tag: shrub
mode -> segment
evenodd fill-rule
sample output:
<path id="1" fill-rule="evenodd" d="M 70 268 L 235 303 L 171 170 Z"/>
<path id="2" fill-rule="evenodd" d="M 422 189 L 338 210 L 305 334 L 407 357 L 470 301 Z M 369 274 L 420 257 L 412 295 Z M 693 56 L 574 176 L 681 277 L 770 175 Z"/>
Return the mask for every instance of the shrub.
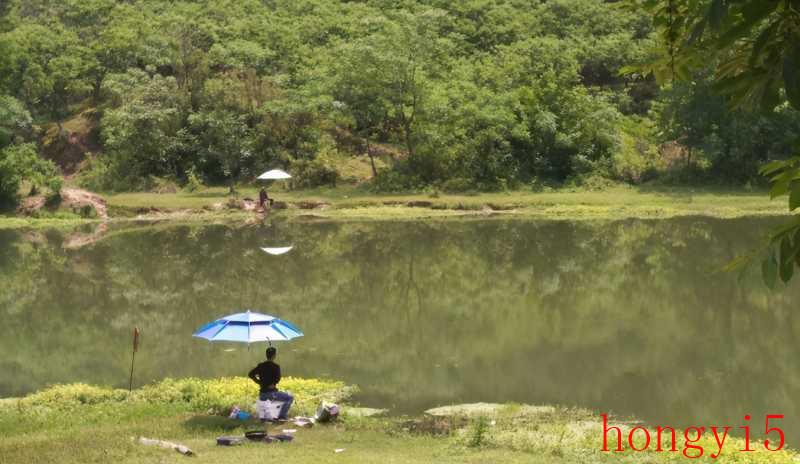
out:
<path id="1" fill-rule="evenodd" d="M 152 176 L 148 176 L 146 183 L 146 188 L 149 192 L 162 194 L 165 193 L 175 193 L 179 190 L 176 184 L 173 180 L 167 178 Z"/>
<path id="2" fill-rule="evenodd" d="M 475 185 L 471 179 L 460 177 L 457 177 L 446 180 L 441 183 L 441 190 L 447 193 L 456 193 L 465 192 L 474 189 Z"/>
<path id="3" fill-rule="evenodd" d="M 187 180 L 182 189 L 187 192 L 195 192 L 203 188 L 204 186 L 201 180 L 193 167 L 186 172 Z"/>
<path id="4" fill-rule="evenodd" d="M 337 171 L 325 158 L 317 158 L 313 160 L 296 160 L 291 163 L 291 170 L 293 174 L 292 184 L 297 187 L 316 187 L 324 185 L 328 185 L 335 186 L 339 176 Z"/>
<path id="5" fill-rule="evenodd" d="M 394 169 L 386 169 L 378 171 L 378 175 L 373 178 L 369 185 L 369 189 L 375 192 L 398 192 L 412 190 L 420 184 L 415 177 L 408 176 Z"/>
<path id="6" fill-rule="evenodd" d="M 637 184 L 646 181 L 653 176 L 658 168 L 659 160 L 658 149 L 653 140 L 652 129 L 647 121 L 638 122 L 627 120 L 622 127 L 616 149 L 612 156 L 613 166 L 611 170 L 615 178 L 624 181 Z"/>
<path id="7" fill-rule="evenodd" d="M 89 190 L 99 192 L 140 191 L 147 191 L 155 193 L 173 193 L 179 189 L 173 179 L 151 175 L 135 177 L 123 163 L 109 156 L 88 156 L 78 176 L 78 185 Z"/>
<path id="8" fill-rule="evenodd" d="M 488 420 L 483 416 L 479 416 L 473 423 L 470 431 L 468 445 L 471 447 L 480 447 L 485 445 L 487 432 L 488 432 Z"/>
<path id="9" fill-rule="evenodd" d="M 531 191 L 536 192 L 551 192 L 560 186 L 556 183 L 537 178 L 534 178 L 529 184 Z"/>
<path id="10" fill-rule="evenodd" d="M 39 156 L 33 144 L 21 144 L 19 145 L 12 145 L 0 150 L 0 204 L 12 205 L 16 203 L 18 191 L 23 180 L 29 182 L 34 192 L 43 187 L 50 190 L 51 195 L 59 192 L 62 184 L 62 180 L 54 163 Z"/>
<path id="11" fill-rule="evenodd" d="M 107 191 L 122 190 L 122 181 L 117 179 L 112 161 L 106 157 L 87 156 L 87 160 L 78 177 L 78 184 L 84 188 L 93 191 Z"/>
<path id="12" fill-rule="evenodd" d="M 602 175 L 594 173 L 573 177 L 568 181 L 568 185 L 584 190 L 593 191 L 602 191 L 618 185 L 618 183 Z"/>
<path id="13" fill-rule="evenodd" d="M 74 408 L 79 406 L 112 402 L 126 401 L 129 397 L 129 392 L 125 390 L 100 387 L 79 383 L 64 385 L 57 385 L 27 396 L 19 401 L 19 406 L 26 408 L 43 408 L 57 410 L 65 410 Z"/>
<path id="14" fill-rule="evenodd" d="M 17 407 L 57 411 L 69 410 L 84 405 L 106 404 L 123 402 L 162 405 L 178 405 L 197 412 L 227 413 L 234 404 L 243 409 L 251 409 L 258 395 L 258 386 L 249 379 L 242 377 L 231 377 L 207 380 L 195 378 L 169 379 L 138 389 L 130 393 L 126 390 L 88 385 L 80 383 L 53 386 L 20 399 L 16 403 Z M 295 397 L 296 411 L 310 415 L 321 401 L 340 402 L 347 399 L 356 389 L 341 382 L 313 379 L 305 379 L 286 377 L 281 381 L 281 388 L 291 392 Z"/>

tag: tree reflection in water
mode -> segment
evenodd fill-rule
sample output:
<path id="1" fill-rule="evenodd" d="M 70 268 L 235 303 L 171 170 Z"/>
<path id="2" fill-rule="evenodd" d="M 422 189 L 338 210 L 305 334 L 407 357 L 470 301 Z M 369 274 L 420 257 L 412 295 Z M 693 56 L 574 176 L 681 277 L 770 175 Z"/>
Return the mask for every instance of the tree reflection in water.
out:
<path id="1" fill-rule="evenodd" d="M 739 283 L 734 275 L 714 273 L 718 267 L 758 242 L 769 220 L 680 218 L 671 220 L 594 222 L 485 220 L 468 221 L 271 224 L 256 226 L 180 226 L 104 231 L 104 237 L 79 248 L 69 247 L 70 235 L 56 231 L 35 232 L 0 231 L 0 396 L 20 395 L 51 383 L 80 381 L 120 386 L 125 383 L 131 327 L 142 327 L 142 346 L 137 358 L 137 378 L 150 381 L 168 376 L 243 375 L 263 350 L 206 344 L 191 337 L 191 332 L 205 322 L 238 309 L 250 308 L 277 315 L 300 325 L 307 337 L 282 346 L 283 364 L 288 375 L 335 377 L 361 386 L 361 402 L 412 413 L 439 404 L 475 401 L 509 401 L 577 405 L 626 414 L 669 425 L 738 423 L 743 415 L 785 414 L 789 443 L 800 437 L 797 427 L 800 410 L 792 397 L 799 384 L 796 305 L 799 286 L 771 293 L 760 285 L 756 273 Z M 276 243 L 293 243 L 293 252 L 272 257 L 259 248 Z"/>

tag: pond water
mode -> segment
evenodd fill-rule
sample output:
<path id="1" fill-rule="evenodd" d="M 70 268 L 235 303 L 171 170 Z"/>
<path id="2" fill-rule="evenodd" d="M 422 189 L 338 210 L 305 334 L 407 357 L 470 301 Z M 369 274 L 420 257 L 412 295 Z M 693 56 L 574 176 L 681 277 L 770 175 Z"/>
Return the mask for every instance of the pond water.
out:
<path id="1" fill-rule="evenodd" d="M 136 364 L 136 385 L 171 376 L 243 375 L 263 357 L 263 346 L 218 345 L 190 337 L 195 328 L 218 317 L 247 307 L 278 316 L 301 326 L 307 337 L 278 345 L 284 375 L 330 377 L 361 386 L 360 403 L 409 414 L 442 404 L 483 401 L 563 404 L 633 415 L 657 425 L 741 425 L 743 414 L 751 414 L 760 429 L 765 413 L 787 415 L 783 425 L 791 444 L 800 443 L 800 409 L 796 394 L 800 385 L 800 316 L 796 316 L 800 285 L 772 293 L 762 287 L 755 272 L 738 281 L 736 275 L 714 272 L 724 263 L 754 246 L 775 220 L 680 218 L 594 222 L 493 220 L 345 223 L 270 223 L 251 226 L 153 226 L 127 230 L 99 230 L 97 236 L 51 231 L 0 231 L 0 396 L 18 396 L 52 383 L 83 382 L 127 387 L 132 327 L 141 327 L 142 341 Z M 294 245 L 290 252 L 274 257 L 259 248 Z"/>

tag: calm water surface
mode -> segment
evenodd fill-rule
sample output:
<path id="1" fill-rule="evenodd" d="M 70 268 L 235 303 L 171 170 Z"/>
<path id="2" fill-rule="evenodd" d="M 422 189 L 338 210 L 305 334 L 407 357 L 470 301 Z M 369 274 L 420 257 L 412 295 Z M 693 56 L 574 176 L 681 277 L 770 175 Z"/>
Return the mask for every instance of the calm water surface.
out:
<path id="1" fill-rule="evenodd" d="M 279 360 L 286 375 L 332 377 L 361 386 L 360 403 L 411 413 L 442 404 L 480 401 L 554 403 L 608 410 L 667 425 L 741 425 L 744 413 L 753 415 L 761 425 L 764 414 L 786 414 L 784 428 L 791 444 L 800 444 L 800 369 L 798 284 L 777 293 L 762 288 L 754 272 L 738 283 L 735 275 L 714 273 L 714 269 L 753 246 L 773 221 L 761 219 L 719 220 L 699 217 L 667 220 L 599 222 L 468 221 L 320 224 L 273 223 L 254 226 L 165 226 L 98 232 L 102 239 L 55 231 L 0 231 L 0 396 L 18 396 L 52 383 L 80 382 L 127 386 L 131 328 L 140 326 L 144 337 L 137 358 L 137 385 L 171 376 L 242 375 L 263 356 L 263 346 L 216 345 L 190 337 L 195 328 L 222 315 L 249 308 L 280 316 L 299 325 L 308 336 L 279 346 Z M 283 256 L 270 256 L 259 247 L 291 245 L 295 248 Z"/>

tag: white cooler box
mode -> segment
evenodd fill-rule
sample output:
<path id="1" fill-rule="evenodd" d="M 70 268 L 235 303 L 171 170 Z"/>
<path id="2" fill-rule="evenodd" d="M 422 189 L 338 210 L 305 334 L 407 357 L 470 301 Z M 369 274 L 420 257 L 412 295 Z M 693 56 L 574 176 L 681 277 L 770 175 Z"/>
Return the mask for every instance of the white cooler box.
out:
<path id="1" fill-rule="evenodd" d="M 281 408 L 285 402 L 268 400 L 264 401 L 258 400 L 255 405 L 256 414 L 259 420 L 270 420 L 277 419 L 279 416 Z"/>

